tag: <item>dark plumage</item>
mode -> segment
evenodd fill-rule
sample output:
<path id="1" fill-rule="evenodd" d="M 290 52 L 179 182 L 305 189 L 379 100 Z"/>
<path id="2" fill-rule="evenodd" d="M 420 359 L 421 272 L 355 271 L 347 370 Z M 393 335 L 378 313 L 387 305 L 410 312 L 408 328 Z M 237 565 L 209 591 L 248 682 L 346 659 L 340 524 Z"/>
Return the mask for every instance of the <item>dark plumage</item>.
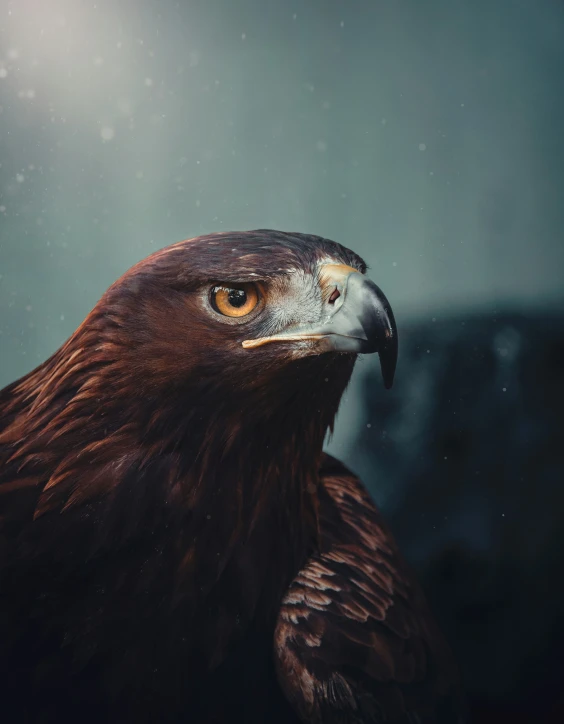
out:
<path id="1" fill-rule="evenodd" d="M 391 384 L 397 346 L 393 317 L 380 290 L 364 278 L 365 262 L 341 245 L 318 237 L 263 231 L 211 235 L 169 246 L 136 265 L 111 287 L 71 338 L 47 361 L 0 393 L 0 655 L 3 722 L 245 722 L 463 722 L 454 666 L 422 598 L 362 484 L 337 461 L 321 453 L 323 441 L 332 424 L 359 351 L 379 351 L 386 384 Z"/>

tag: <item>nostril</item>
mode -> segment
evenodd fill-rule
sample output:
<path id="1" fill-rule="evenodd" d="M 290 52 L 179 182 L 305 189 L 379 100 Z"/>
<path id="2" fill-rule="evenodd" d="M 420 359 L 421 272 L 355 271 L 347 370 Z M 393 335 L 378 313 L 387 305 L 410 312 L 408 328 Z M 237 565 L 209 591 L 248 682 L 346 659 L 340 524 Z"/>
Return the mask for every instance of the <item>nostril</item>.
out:
<path id="1" fill-rule="evenodd" d="M 340 293 L 337 287 L 336 287 L 330 296 L 328 300 L 329 304 L 334 304 L 336 300 L 340 297 Z"/>

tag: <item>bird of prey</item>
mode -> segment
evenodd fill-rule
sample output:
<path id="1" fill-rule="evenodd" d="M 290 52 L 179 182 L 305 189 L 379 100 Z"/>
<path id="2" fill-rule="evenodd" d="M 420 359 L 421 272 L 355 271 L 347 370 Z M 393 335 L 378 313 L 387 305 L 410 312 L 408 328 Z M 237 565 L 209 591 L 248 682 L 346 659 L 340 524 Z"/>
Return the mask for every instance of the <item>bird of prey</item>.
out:
<path id="1" fill-rule="evenodd" d="M 166 247 L 134 266 L 109 288 L 74 334 L 44 363 L 0 392 L 0 704 L 3 724 L 179 722 L 201 724 L 381 723 L 453 723 L 466 721 L 455 666 L 419 589 L 361 480 L 322 450 L 359 353 L 378 352 L 385 385 L 391 387 L 397 358 L 397 333 L 392 311 L 380 288 L 366 277 L 364 260 L 338 243 L 311 235 L 260 230 L 206 235 Z"/>

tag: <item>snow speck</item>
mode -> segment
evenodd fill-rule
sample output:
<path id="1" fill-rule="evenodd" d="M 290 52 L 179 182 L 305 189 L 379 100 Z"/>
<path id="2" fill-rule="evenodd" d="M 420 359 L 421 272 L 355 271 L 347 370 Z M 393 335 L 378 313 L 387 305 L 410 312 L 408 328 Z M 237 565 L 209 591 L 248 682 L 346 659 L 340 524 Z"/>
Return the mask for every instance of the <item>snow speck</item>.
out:
<path id="1" fill-rule="evenodd" d="M 340 27 L 343 28 L 345 24 L 344 21 L 341 21 L 340 23 Z"/>
<path id="2" fill-rule="evenodd" d="M 382 118 L 381 121 L 381 125 L 385 126 L 387 124 L 387 120 L 386 118 Z"/>
<path id="3" fill-rule="evenodd" d="M 65 317 L 64 314 L 61 314 L 60 317 L 60 321 L 64 321 Z"/>
<path id="4" fill-rule="evenodd" d="M 7 54 L 9 59 L 11 60 L 15 60 L 19 58 L 19 51 L 15 48 L 11 48 L 8 52 Z"/>
<path id="5" fill-rule="evenodd" d="M 153 86 L 153 81 L 150 77 L 146 77 L 144 81 L 145 86 L 149 87 Z"/>
<path id="6" fill-rule="evenodd" d="M 294 13 L 292 17 L 293 20 L 296 20 L 297 18 L 297 14 Z"/>
<path id="7" fill-rule="evenodd" d="M 100 56 L 96 56 L 93 60 L 93 64 L 96 66 L 100 66 L 104 63 L 104 59 Z"/>
<path id="8" fill-rule="evenodd" d="M 316 147 L 319 152 L 325 152 L 327 149 L 327 143 L 323 140 L 318 140 L 316 144 Z"/>
<path id="9" fill-rule="evenodd" d="M 369 428 L 371 428 L 371 423 L 367 423 L 366 427 Z"/>
<path id="10" fill-rule="evenodd" d="M 105 141 L 110 141 L 114 138 L 115 134 L 115 133 L 114 129 L 108 126 L 103 126 L 100 132 L 101 138 Z"/>
<path id="11" fill-rule="evenodd" d="M 0 67 L 0 79 L 4 79 L 5 78 L 8 76 L 8 72 L 6 68 L 2 67 L 1 69 Z"/>
<path id="12" fill-rule="evenodd" d="M 136 178 L 139 179 L 143 179 L 144 176 L 143 171 L 138 171 L 136 174 Z"/>
<path id="13" fill-rule="evenodd" d="M 397 266 L 397 262 L 393 262 L 392 265 L 392 266 L 396 267 Z"/>
<path id="14" fill-rule="evenodd" d="M 4 213 L 6 211 L 6 207 L 3 205 L 1 206 L 0 207 L 0 213 Z"/>
<path id="15" fill-rule="evenodd" d="M 25 179 L 24 175 L 20 173 L 19 172 L 16 176 L 16 181 L 19 183 L 23 183 Z"/>
<path id="16" fill-rule="evenodd" d="M 504 386 L 502 389 L 503 392 L 506 392 L 507 390 L 506 386 L 505 388 Z"/>
<path id="17" fill-rule="evenodd" d="M 242 33 L 241 38 L 244 41 L 246 38 L 246 34 L 244 33 Z"/>
<path id="18" fill-rule="evenodd" d="M 420 143 L 418 147 L 420 151 L 425 151 L 426 149 L 426 144 L 424 143 Z"/>

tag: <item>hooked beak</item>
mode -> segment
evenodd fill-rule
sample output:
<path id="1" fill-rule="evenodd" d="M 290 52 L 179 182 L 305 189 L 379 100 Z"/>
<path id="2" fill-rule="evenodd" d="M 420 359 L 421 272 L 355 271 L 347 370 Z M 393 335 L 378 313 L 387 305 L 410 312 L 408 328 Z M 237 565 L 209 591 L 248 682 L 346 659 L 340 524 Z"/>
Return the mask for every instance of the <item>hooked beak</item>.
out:
<path id="1" fill-rule="evenodd" d="M 246 348 L 255 348 L 271 342 L 316 341 L 315 352 L 320 353 L 331 351 L 357 353 L 378 353 L 385 387 L 389 389 L 392 385 L 398 356 L 398 337 L 394 316 L 388 301 L 379 287 L 373 282 L 351 267 L 340 265 L 327 265 L 322 269 L 321 280 L 322 293 L 324 300 L 323 318 L 319 324 L 297 326 L 277 335 L 242 341 L 242 346 Z"/>

